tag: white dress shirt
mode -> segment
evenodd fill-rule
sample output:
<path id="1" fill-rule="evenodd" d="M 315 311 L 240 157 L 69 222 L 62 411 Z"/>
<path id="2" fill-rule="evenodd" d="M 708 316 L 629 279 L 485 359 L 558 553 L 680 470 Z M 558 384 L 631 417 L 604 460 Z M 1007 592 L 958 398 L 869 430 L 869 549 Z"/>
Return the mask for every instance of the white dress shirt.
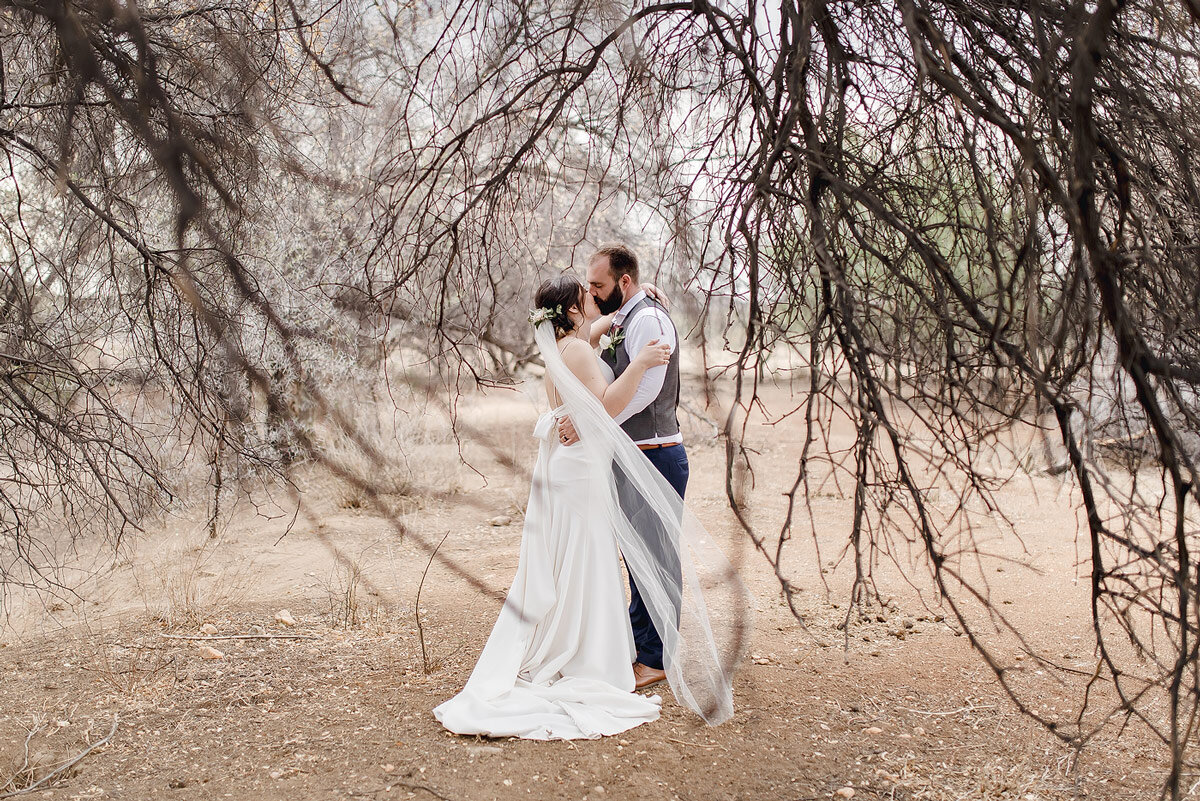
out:
<path id="1" fill-rule="evenodd" d="M 632 308 L 646 296 L 645 291 L 639 291 L 617 310 L 611 325 L 623 327 L 625 335 L 622 345 L 632 360 L 646 344 L 655 338 L 670 345 L 673 353 L 678 347 L 676 332 L 667 313 L 653 303 L 632 319 L 629 326 L 624 326 L 625 317 Z M 644 373 L 629 403 L 614 419 L 619 424 L 647 408 L 662 390 L 668 365 L 660 365 L 649 369 Z M 636 444 L 654 444 L 683 443 L 682 433 L 674 435 L 637 440 Z"/>

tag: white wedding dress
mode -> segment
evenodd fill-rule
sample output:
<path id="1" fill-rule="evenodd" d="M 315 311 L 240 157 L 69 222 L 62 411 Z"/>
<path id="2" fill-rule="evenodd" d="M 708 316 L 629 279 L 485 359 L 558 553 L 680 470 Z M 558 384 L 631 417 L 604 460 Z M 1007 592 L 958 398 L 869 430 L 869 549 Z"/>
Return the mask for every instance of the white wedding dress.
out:
<path id="1" fill-rule="evenodd" d="M 665 645 L 667 677 L 676 698 L 714 726 L 732 716 L 732 671 L 745 645 L 747 596 L 743 584 L 679 497 L 562 361 L 548 322 L 534 330 L 548 374 L 565 404 L 539 418 L 533 436 L 540 442 L 526 512 L 517 572 L 493 629 L 462 692 L 434 709 L 434 715 L 448 730 L 460 734 L 547 740 L 591 738 L 615 734 L 659 718 L 661 698 L 636 694 L 632 664 L 636 654 L 626 604 L 621 555 L 638 577 L 639 587 Z M 582 440 L 565 447 L 558 441 L 556 418 L 569 415 Z M 623 497 L 618 501 L 615 475 L 623 475 Z"/>
<path id="2" fill-rule="evenodd" d="M 659 718 L 660 698 L 635 694 L 632 667 L 635 653 L 616 541 L 603 516 L 588 513 L 597 506 L 595 465 L 583 448 L 562 446 L 557 440 L 556 415 L 564 412 L 561 407 L 540 417 L 534 432 L 547 454 L 548 488 L 531 492 L 516 575 L 496 624 L 462 693 L 433 710 L 436 718 L 455 733 L 533 739 L 579 739 L 615 734 Z"/>

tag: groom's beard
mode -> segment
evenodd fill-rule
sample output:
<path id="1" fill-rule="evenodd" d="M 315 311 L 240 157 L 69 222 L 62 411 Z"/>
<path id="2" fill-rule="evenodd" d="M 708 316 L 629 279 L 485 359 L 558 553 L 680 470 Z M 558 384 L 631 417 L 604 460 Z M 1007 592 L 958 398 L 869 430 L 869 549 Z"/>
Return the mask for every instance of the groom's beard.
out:
<path id="1" fill-rule="evenodd" d="M 611 293 L 605 297 L 595 296 L 595 302 L 602 314 L 609 314 L 618 311 L 623 304 L 623 298 L 619 287 L 614 287 Z"/>

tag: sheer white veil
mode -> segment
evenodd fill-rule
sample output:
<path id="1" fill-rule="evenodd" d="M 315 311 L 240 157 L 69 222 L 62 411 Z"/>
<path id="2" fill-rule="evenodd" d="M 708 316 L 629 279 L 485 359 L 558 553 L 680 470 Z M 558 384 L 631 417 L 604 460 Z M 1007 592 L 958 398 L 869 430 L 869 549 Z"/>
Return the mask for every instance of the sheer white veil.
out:
<path id="1" fill-rule="evenodd" d="M 557 347 L 552 323 L 541 322 L 534 331 L 549 376 L 581 439 L 571 448 L 581 448 L 596 465 L 598 508 L 586 512 L 603 517 L 614 533 L 624 559 L 632 573 L 664 645 L 665 670 L 674 696 L 713 726 L 726 721 L 733 715 L 732 678 L 734 669 L 743 654 L 750 628 L 748 592 L 714 541 L 669 484 L 602 407 L 601 403 L 565 365 Z"/>

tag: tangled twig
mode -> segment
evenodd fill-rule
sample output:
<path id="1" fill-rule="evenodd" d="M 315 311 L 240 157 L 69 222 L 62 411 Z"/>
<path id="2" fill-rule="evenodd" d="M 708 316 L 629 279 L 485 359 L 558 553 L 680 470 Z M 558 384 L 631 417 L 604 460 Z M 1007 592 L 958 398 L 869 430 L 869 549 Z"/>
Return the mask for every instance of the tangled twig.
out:
<path id="1" fill-rule="evenodd" d="M 0 795 L 0 799 L 7 799 L 35 791 L 46 785 L 58 776 L 64 773 L 76 765 L 97 748 L 108 743 L 116 733 L 119 723 L 119 715 L 115 715 L 110 732 L 103 738 L 91 744 L 80 753 L 39 780 L 25 788 Z"/>

